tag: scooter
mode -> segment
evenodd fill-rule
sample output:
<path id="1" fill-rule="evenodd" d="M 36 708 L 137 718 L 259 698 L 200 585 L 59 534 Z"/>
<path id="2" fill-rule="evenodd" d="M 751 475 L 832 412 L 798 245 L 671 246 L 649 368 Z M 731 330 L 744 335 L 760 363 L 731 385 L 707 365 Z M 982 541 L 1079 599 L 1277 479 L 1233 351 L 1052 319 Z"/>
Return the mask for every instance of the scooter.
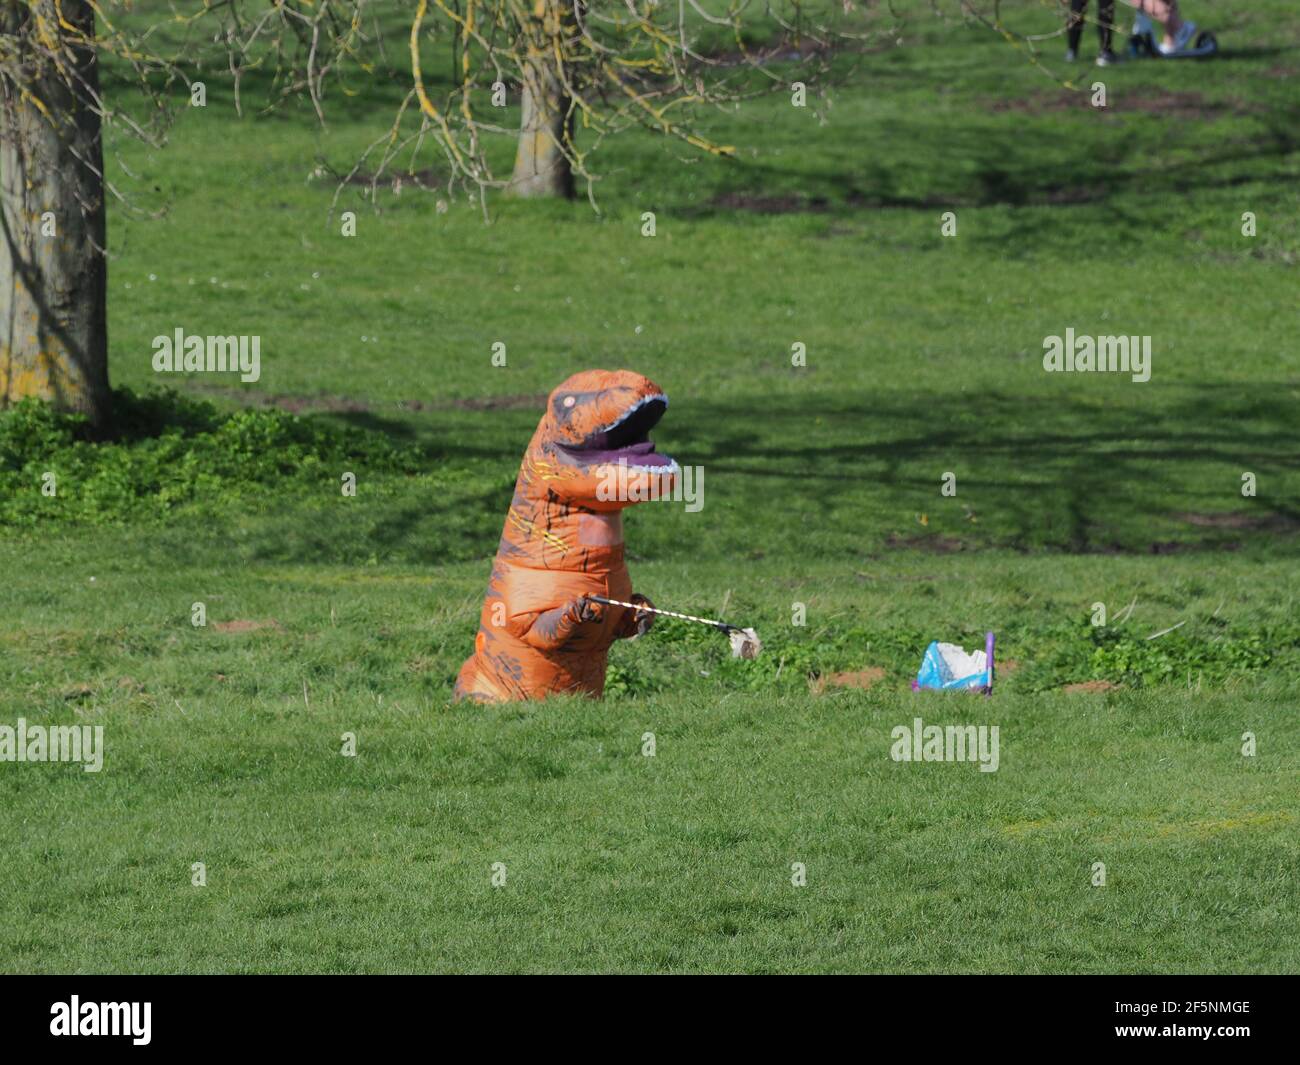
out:
<path id="1" fill-rule="evenodd" d="M 1217 40 L 1214 34 L 1208 31 L 1200 31 L 1190 46 L 1173 53 L 1162 53 L 1157 46 L 1155 30 L 1148 16 L 1140 12 L 1136 17 L 1128 43 L 1128 53 L 1131 58 L 1157 58 L 1166 59 L 1205 58 L 1215 55 L 1218 50 Z"/>

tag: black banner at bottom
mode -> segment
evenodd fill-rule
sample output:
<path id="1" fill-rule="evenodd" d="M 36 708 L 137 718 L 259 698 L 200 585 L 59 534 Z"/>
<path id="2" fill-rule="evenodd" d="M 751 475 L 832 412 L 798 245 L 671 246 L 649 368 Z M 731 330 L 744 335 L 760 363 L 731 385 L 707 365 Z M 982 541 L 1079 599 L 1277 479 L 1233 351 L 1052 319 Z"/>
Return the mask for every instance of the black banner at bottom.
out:
<path id="1" fill-rule="evenodd" d="M 492 1050 L 538 1042 L 554 1051 L 557 1034 L 591 1048 L 651 1043 L 693 1053 L 761 1035 L 769 1052 L 786 1033 L 792 1048 L 850 1036 L 863 1049 L 897 1044 L 931 1048 L 1142 1048 L 1273 1051 L 1293 1046 L 1297 1028 L 1294 977 L 1168 976 L 1118 977 L 866 976 L 830 993 L 786 981 L 749 981 L 710 993 L 668 982 L 632 985 L 608 979 L 581 988 L 454 986 L 445 978 L 414 976 L 51 976 L 0 978 L 0 1046 L 7 1052 L 69 1049 L 94 1054 L 106 1049 L 227 1051 L 249 1049 L 340 1053 L 416 1043 L 450 1048 L 453 1040 L 473 1040 Z"/>

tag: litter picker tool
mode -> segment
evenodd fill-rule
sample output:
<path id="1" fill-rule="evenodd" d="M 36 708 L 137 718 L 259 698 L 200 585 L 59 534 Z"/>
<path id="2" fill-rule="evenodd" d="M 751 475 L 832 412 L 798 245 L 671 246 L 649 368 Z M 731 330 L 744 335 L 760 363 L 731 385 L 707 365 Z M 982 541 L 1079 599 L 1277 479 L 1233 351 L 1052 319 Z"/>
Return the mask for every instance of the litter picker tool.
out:
<path id="1" fill-rule="evenodd" d="M 657 608 L 646 605 L 612 599 L 597 595 L 590 595 L 586 597 L 595 602 L 627 608 L 670 617 L 711 626 L 725 633 L 729 638 L 733 657 L 752 659 L 757 658 L 762 646 L 758 636 L 753 628 L 742 628 L 720 621 Z"/>

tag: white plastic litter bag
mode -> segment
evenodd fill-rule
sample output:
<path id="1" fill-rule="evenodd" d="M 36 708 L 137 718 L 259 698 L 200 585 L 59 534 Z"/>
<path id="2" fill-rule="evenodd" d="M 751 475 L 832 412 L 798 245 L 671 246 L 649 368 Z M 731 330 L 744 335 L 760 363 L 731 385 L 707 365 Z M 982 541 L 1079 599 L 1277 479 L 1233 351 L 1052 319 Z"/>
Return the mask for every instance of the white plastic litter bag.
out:
<path id="1" fill-rule="evenodd" d="M 991 691 L 993 682 L 993 633 L 986 636 L 986 650 L 969 652 L 957 645 L 935 641 L 927 647 L 916 679 L 913 683 L 913 690 L 962 690 Z"/>

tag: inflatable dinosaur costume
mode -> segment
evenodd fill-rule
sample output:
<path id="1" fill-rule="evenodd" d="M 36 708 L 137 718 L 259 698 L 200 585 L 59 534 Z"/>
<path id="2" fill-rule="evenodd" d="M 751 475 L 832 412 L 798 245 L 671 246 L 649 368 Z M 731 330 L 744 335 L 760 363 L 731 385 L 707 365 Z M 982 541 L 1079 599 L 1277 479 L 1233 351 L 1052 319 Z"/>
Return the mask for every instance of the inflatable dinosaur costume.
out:
<path id="1" fill-rule="evenodd" d="M 462 665 L 455 687 L 456 698 L 488 702 L 542 698 L 550 694 L 575 693 L 598 697 L 603 693 L 608 649 L 615 639 L 632 637 L 648 629 L 651 615 L 592 602 L 586 596 L 597 595 L 651 605 L 645 597 L 634 595 L 625 561 L 621 510 L 633 502 L 670 492 L 679 470 L 672 458 L 657 453 L 648 435 L 666 410 L 668 398 L 651 380 L 630 371 L 589 370 L 573 375 L 551 393 L 546 410 L 523 458 L 483 606 L 474 654 Z"/>

